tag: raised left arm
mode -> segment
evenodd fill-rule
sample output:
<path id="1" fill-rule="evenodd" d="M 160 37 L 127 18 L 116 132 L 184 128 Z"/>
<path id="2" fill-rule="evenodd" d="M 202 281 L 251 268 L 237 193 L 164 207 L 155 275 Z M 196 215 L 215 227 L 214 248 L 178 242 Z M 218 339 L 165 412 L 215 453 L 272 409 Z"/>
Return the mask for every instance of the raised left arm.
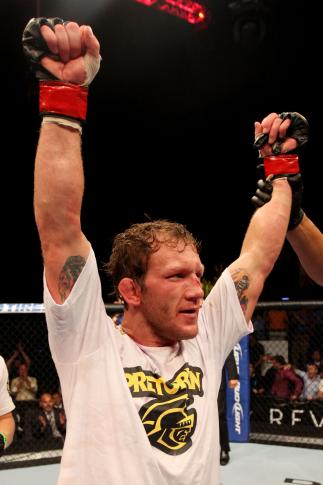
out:
<path id="1" fill-rule="evenodd" d="M 287 180 L 278 178 L 273 181 L 273 192 L 271 200 L 255 212 L 251 220 L 245 236 L 239 258 L 229 266 L 229 270 L 233 279 L 242 308 L 245 314 L 246 320 L 249 321 L 252 315 L 259 297 L 262 291 L 266 279 L 273 267 L 282 249 L 286 235 L 290 215 L 291 205 L 291 189 Z"/>

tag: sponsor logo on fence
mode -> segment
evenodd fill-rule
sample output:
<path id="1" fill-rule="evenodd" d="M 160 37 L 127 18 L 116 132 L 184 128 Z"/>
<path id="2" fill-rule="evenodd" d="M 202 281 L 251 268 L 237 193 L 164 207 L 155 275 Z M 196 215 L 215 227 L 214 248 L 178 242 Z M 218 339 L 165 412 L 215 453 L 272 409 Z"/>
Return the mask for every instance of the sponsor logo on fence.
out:
<path id="1" fill-rule="evenodd" d="M 0 305 L 0 313 L 44 313 L 44 307 L 43 303 L 12 303 L 6 304 L 8 303 L 3 303 L 1 304 Z"/>

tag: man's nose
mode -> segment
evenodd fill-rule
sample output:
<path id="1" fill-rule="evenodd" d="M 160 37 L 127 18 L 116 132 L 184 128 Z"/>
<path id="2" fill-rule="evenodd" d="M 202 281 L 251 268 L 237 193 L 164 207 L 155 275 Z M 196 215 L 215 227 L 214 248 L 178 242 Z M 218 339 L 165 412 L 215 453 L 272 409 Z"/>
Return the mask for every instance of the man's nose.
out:
<path id="1" fill-rule="evenodd" d="M 202 287 L 201 282 L 198 278 L 193 278 L 190 287 L 189 287 L 187 292 L 187 296 L 189 299 L 193 299 L 197 300 L 205 298 L 204 297 L 204 292 Z"/>

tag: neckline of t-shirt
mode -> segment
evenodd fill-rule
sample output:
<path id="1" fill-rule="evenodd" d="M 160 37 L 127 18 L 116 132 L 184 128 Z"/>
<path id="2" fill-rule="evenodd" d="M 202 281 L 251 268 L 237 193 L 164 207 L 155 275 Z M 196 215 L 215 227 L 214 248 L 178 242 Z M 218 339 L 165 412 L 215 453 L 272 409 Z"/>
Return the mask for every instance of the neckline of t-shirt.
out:
<path id="1" fill-rule="evenodd" d="M 171 359 L 175 357 L 179 354 L 181 348 L 181 344 L 180 342 L 176 342 L 175 344 L 171 346 L 167 346 L 155 347 L 147 346 L 137 343 L 137 346 L 145 353 L 149 355 L 154 356 L 163 357 L 164 359 L 168 358 Z"/>

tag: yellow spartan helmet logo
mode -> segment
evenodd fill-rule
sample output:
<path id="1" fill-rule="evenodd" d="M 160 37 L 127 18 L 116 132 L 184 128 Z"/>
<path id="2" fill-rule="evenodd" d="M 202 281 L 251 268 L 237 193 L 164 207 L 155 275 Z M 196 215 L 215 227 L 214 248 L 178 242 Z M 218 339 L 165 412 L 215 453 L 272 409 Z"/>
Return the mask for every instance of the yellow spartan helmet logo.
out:
<path id="1" fill-rule="evenodd" d="M 169 454 L 176 455 L 184 452 L 192 445 L 191 437 L 194 432 L 196 424 L 196 412 L 194 409 L 190 410 L 186 409 L 194 400 L 186 393 L 167 400 L 154 400 L 147 403 L 140 409 L 140 415 L 148 437 L 152 445 Z"/>

